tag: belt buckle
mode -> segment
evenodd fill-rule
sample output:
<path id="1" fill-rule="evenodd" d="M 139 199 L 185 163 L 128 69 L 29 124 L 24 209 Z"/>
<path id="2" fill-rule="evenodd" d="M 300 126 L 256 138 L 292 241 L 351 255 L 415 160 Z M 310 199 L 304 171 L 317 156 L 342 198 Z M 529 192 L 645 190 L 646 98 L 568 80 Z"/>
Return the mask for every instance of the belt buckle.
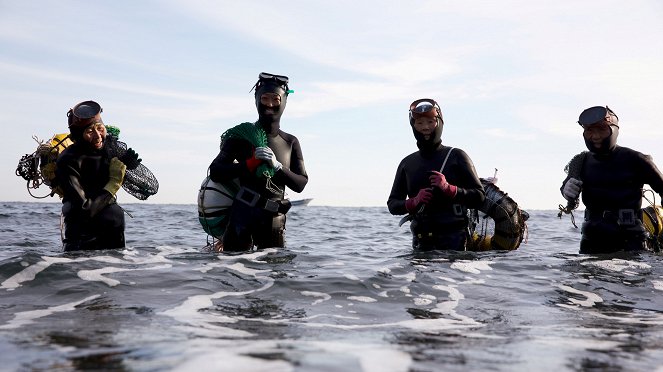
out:
<path id="1" fill-rule="evenodd" d="M 278 212 L 279 207 L 279 203 L 276 201 L 269 199 L 267 199 L 265 205 L 264 209 L 270 212 L 274 213 Z"/>
<path id="2" fill-rule="evenodd" d="M 617 220 L 619 225 L 622 225 L 631 226 L 635 224 L 635 213 L 633 209 L 620 209 L 618 212 L 618 218 Z"/>
<path id="3" fill-rule="evenodd" d="M 235 199 L 243 202 L 251 207 L 253 207 L 256 205 L 260 198 L 260 194 L 244 187 L 242 187 L 237 194 L 235 198 Z"/>

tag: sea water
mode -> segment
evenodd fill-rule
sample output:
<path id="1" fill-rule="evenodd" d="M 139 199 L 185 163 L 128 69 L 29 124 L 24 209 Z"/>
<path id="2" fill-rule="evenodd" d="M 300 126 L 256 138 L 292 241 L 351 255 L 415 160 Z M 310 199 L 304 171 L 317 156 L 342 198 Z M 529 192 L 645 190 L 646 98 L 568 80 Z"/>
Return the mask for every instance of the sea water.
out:
<path id="1" fill-rule="evenodd" d="M 390 215 L 385 208 L 295 207 L 287 214 L 287 247 L 240 254 L 218 254 L 205 249 L 208 239 L 199 224 L 195 205 L 127 204 L 127 249 L 63 254 L 60 241 L 60 205 L 56 203 L 0 203 L 0 370 L 239 371 L 638 371 L 663 370 L 663 259 L 654 253 L 595 256 L 577 254 L 580 235 L 567 216 L 559 219 L 556 211 L 529 211 L 528 236 L 518 250 L 509 252 L 440 252 L 414 254 L 408 224 L 398 228 L 399 217 Z"/>

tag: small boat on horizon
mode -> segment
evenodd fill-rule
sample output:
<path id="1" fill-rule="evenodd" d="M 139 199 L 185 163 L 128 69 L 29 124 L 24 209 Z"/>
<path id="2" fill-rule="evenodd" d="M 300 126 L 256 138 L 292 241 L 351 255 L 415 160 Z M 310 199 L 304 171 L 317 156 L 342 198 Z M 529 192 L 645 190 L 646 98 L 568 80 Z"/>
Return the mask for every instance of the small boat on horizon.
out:
<path id="1" fill-rule="evenodd" d="M 292 200 L 291 203 L 292 206 L 306 206 L 314 199 L 310 198 L 305 198 L 307 199 Z"/>

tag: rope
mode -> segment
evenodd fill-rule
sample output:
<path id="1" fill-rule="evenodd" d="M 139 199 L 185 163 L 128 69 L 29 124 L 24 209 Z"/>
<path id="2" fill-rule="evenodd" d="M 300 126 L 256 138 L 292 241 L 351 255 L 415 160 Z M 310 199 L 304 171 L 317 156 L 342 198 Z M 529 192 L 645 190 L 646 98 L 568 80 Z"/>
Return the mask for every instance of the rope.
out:
<path id="1" fill-rule="evenodd" d="M 559 204 L 558 209 L 559 207 L 558 219 L 559 217 L 561 220 L 562 214 L 570 214 L 571 216 L 571 221 L 574 227 L 577 228 L 577 226 L 575 222 L 575 218 L 573 212 L 573 210 L 577 208 L 579 204 L 577 200 L 575 202 L 570 200 L 566 207 L 561 204 Z M 571 208 L 568 206 L 572 204 L 570 203 L 574 203 L 576 205 L 575 206 Z"/>

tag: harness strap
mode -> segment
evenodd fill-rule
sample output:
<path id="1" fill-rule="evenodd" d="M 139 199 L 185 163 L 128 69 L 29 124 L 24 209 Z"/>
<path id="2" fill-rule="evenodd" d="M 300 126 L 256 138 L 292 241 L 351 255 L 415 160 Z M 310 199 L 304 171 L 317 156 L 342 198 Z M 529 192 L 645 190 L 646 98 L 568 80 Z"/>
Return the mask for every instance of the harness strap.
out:
<path id="1" fill-rule="evenodd" d="M 446 156 L 440 169 L 440 173 L 443 173 L 443 170 L 448 160 L 451 153 L 454 149 L 454 147 L 451 147 Z"/>

